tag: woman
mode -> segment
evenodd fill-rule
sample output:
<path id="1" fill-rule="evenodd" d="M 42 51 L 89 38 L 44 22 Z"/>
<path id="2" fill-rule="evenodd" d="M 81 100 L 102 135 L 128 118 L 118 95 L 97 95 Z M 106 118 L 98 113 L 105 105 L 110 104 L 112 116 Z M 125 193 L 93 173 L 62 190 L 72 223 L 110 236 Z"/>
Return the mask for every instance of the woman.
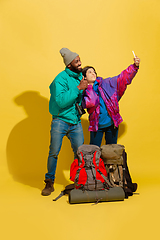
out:
<path id="1" fill-rule="evenodd" d="M 94 67 L 90 66 L 83 68 L 82 73 L 84 77 L 88 82 L 88 88 L 84 91 L 83 95 L 82 104 L 83 108 L 87 108 L 89 115 L 89 119 L 90 127 L 89 125 L 90 137 L 90 144 L 96 145 L 100 147 L 102 140 L 103 135 L 105 132 L 105 138 L 106 144 L 116 144 L 118 135 L 118 128 L 119 124 L 123 121 L 120 115 L 119 110 L 119 106 L 118 102 L 121 98 L 125 91 L 127 87 L 127 85 L 131 84 L 132 80 L 136 74 L 139 68 L 140 60 L 136 55 L 134 59 L 134 64 L 130 65 L 127 69 L 123 71 L 117 76 L 110 78 L 103 79 L 102 77 L 98 77 Z"/>
<path id="2" fill-rule="evenodd" d="M 84 77 L 88 81 L 88 85 L 87 89 L 83 93 L 82 100 L 82 104 L 83 108 L 87 108 L 89 115 L 89 119 L 90 127 L 89 125 L 90 137 L 90 144 L 96 145 L 100 147 L 102 140 L 103 135 L 105 132 L 105 138 L 106 144 L 117 144 L 118 130 L 118 126 L 123 120 L 119 113 L 119 106 L 118 102 L 123 95 L 127 87 L 127 85 L 131 84 L 132 80 L 136 74 L 139 68 L 140 60 L 136 55 L 134 59 L 134 64 L 130 65 L 127 69 L 123 71 L 117 76 L 110 78 L 105 79 L 98 77 L 94 67 L 90 66 L 83 68 L 82 73 Z M 125 198 L 128 198 L 128 196 L 132 196 L 137 189 L 137 183 L 132 183 L 132 178 L 131 178 L 127 164 L 127 154 L 125 153 L 124 161 L 123 162 L 123 166 L 125 170 L 125 176 L 126 182 L 124 190 L 125 192 Z"/>

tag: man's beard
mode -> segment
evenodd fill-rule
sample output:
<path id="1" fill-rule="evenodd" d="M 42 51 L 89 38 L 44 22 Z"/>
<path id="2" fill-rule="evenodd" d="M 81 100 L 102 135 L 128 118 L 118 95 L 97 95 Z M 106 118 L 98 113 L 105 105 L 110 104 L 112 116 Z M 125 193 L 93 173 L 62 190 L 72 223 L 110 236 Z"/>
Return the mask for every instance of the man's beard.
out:
<path id="1" fill-rule="evenodd" d="M 82 68 L 80 69 L 79 70 L 76 66 L 75 68 L 71 63 L 71 67 L 70 70 L 76 73 L 78 73 L 82 72 Z"/>

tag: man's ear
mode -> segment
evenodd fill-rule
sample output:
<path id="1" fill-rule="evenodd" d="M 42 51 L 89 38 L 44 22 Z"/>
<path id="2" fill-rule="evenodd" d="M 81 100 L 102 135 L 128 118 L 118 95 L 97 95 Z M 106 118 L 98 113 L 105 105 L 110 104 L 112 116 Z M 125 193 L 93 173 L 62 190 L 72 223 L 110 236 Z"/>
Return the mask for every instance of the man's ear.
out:
<path id="1" fill-rule="evenodd" d="M 71 66 L 71 64 L 68 64 L 67 67 L 70 68 Z"/>

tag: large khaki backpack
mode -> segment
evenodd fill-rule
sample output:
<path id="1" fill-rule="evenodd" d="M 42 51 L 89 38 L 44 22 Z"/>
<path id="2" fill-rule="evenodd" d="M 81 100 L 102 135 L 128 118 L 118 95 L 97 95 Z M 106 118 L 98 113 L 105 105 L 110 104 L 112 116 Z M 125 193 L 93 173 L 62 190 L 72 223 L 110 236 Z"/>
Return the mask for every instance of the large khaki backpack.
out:
<path id="1" fill-rule="evenodd" d="M 123 163 L 125 151 L 125 147 L 123 145 L 117 144 L 107 144 L 109 145 L 105 145 L 101 146 L 101 158 L 103 159 L 108 175 L 109 180 L 112 185 L 115 186 L 119 186 L 124 187 L 125 181 L 124 171 L 125 169 L 123 167 Z"/>

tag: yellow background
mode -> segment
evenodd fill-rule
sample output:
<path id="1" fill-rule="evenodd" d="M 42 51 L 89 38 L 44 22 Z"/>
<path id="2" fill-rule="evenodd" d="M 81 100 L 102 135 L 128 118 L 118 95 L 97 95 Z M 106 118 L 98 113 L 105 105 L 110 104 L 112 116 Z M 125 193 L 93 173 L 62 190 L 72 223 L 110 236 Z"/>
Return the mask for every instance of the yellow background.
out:
<path id="1" fill-rule="evenodd" d="M 0 98 L 1 106 L 0 117 L 1 121 L 0 156 L 0 223 L 2 239 L 71 239 L 125 239 L 157 239 L 159 235 L 159 217 L 160 181 L 159 170 L 160 166 L 159 141 L 160 126 L 159 122 L 160 114 L 159 108 L 160 98 L 159 90 L 160 86 L 159 76 L 160 54 L 160 0 L 111 0 L 44 0 L 0 0 L 0 71 L 1 91 Z M 99 76 L 106 77 L 117 75 L 124 69 L 133 62 L 132 49 L 141 60 L 140 70 L 120 102 L 120 111 L 124 120 L 120 127 L 118 143 L 125 145 L 128 157 L 130 171 L 134 182 L 138 182 L 139 187 L 137 193 L 132 197 L 122 202 L 100 203 L 94 206 L 90 204 L 69 205 L 67 195 L 56 202 L 52 201 L 60 192 L 69 181 L 69 167 L 74 158 L 68 139 L 64 139 L 62 149 L 59 156 L 56 179 L 55 190 L 50 197 L 42 197 L 40 194 L 43 187 L 43 180 L 46 169 L 49 141 L 49 136 L 51 116 L 48 111 L 49 85 L 57 74 L 65 68 L 59 51 L 63 46 L 80 54 L 83 68 L 86 65 L 93 65 L 96 69 Z M 86 145 L 89 143 L 88 122 L 86 114 L 82 120 Z"/>

